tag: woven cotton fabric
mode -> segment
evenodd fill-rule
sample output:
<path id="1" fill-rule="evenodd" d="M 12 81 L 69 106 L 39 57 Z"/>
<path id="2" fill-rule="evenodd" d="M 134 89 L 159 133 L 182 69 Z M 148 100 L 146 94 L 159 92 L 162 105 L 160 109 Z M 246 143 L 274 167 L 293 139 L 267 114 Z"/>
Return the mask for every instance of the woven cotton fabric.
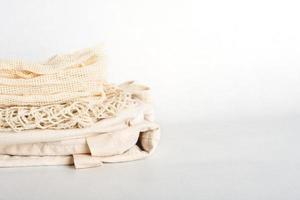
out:
<path id="1" fill-rule="evenodd" d="M 78 168 L 97 166 L 105 162 L 117 162 L 137 159 L 146 157 L 152 153 L 156 146 L 159 138 L 159 126 L 153 122 L 153 114 L 148 87 L 129 82 L 119 85 L 110 84 L 106 79 L 106 71 L 103 60 L 103 55 L 98 47 L 93 49 L 86 49 L 69 54 L 59 55 L 54 56 L 44 62 L 38 63 L 27 62 L 20 60 L 0 60 L 0 167 L 69 164 L 73 164 Z"/>

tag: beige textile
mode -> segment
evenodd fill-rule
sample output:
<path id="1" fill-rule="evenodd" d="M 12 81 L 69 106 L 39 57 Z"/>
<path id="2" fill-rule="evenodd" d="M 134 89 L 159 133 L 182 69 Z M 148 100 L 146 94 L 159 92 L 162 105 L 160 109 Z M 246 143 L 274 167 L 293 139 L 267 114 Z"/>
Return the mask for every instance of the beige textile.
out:
<path id="1" fill-rule="evenodd" d="M 56 130 L 28 130 L 17 133 L 11 132 L 5 132 L 0 135 L 0 167 L 51 165 L 70 165 L 74 163 L 76 168 L 94 167 L 100 165 L 104 162 L 121 162 L 145 158 L 153 152 L 158 143 L 160 136 L 159 126 L 150 120 L 152 117 L 152 111 L 147 104 L 140 102 L 139 106 L 122 111 L 118 116 L 100 121 L 89 127 L 78 129 Z"/>
<path id="2" fill-rule="evenodd" d="M 72 54 L 56 56 L 41 64 L 31 63 L 20 61 L 0 61 L 0 167 L 40 166 L 45 165 L 73 165 L 77 168 L 97 167 L 107 162 L 121 162 L 142 159 L 152 154 L 158 143 L 160 136 L 159 126 L 155 122 L 148 87 L 136 84 L 132 82 L 127 82 L 118 86 L 107 83 L 105 79 L 105 70 L 102 64 L 102 56 L 98 49 L 86 49 Z"/>

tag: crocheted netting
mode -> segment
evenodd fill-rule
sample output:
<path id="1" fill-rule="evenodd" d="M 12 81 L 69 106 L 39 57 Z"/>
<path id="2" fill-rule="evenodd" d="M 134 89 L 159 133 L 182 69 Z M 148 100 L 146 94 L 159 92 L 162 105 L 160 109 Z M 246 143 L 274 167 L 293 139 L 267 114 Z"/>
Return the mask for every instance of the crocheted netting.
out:
<path id="1" fill-rule="evenodd" d="M 13 130 L 18 131 L 33 129 L 61 129 L 80 128 L 88 126 L 100 120 L 114 116 L 121 110 L 135 103 L 134 99 L 130 93 L 125 91 L 120 87 L 109 84 L 105 81 L 105 68 L 103 65 L 102 55 L 98 49 L 86 49 L 72 54 L 60 55 L 55 56 L 43 63 L 31 63 L 18 60 L 8 61 L 0 60 L 0 130 L 5 131 Z"/>
<path id="2" fill-rule="evenodd" d="M 11 130 L 18 131 L 33 129 L 60 129 L 81 128 L 89 126 L 103 119 L 112 117 L 122 110 L 136 104 L 136 101 L 131 94 L 124 91 L 120 88 L 116 86 L 107 84 L 104 88 L 104 92 L 105 96 L 90 98 L 84 98 L 73 101 L 69 101 L 64 103 L 54 104 L 42 106 L 16 106 L 0 108 L 0 127 L 1 131 L 7 131 Z"/>

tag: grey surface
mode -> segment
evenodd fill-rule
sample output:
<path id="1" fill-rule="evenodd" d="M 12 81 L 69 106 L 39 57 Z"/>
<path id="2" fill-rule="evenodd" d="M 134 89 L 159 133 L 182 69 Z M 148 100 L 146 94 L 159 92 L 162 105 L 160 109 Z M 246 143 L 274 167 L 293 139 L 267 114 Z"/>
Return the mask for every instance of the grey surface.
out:
<path id="1" fill-rule="evenodd" d="M 299 189 L 300 183 L 299 138 L 299 119 L 293 118 L 281 118 L 266 120 L 241 120 L 237 121 L 181 124 L 162 123 L 162 141 L 156 153 L 150 158 L 146 160 L 119 164 L 108 164 L 98 168 L 76 170 L 71 167 L 44 167 L 12 168 L 0 169 L 0 200 L 25 199 L 147 199 L 243 199 L 256 200 L 265 199 L 300 199 L 300 193 Z"/>

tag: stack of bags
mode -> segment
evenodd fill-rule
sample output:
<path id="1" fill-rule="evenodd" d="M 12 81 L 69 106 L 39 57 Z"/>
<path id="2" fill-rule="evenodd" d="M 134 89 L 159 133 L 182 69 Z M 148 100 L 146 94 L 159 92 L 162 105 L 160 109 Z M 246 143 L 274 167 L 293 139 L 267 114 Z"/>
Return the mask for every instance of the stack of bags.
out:
<path id="1" fill-rule="evenodd" d="M 156 147 L 160 137 L 159 126 L 153 122 L 153 114 L 148 87 L 129 82 L 119 85 L 113 85 L 106 81 L 102 55 L 98 49 L 87 49 L 71 54 L 54 56 L 44 63 L 31 63 L 22 61 L 0 60 L 0 167 L 34 166 L 49 165 L 73 165 L 77 168 L 83 168 L 99 166 L 106 162 L 109 163 L 135 160 L 144 158 L 150 155 Z"/>

